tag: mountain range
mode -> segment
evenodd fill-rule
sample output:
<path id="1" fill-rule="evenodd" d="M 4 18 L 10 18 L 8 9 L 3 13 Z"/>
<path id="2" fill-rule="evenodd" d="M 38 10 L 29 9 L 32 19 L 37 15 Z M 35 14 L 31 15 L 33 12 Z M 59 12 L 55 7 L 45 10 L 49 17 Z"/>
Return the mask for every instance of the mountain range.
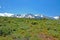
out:
<path id="1" fill-rule="evenodd" d="M 34 15 L 30 13 L 29 14 L 25 14 L 21 15 L 22 14 L 17 14 L 5 13 L 0 13 L 0 16 L 7 17 L 12 17 L 23 18 L 34 18 L 39 19 L 43 18 L 52 19 L 60 19 L 60 16 L 56 16 L 52 17 L 43 15 L 42 14 L 38 14 Z"/>

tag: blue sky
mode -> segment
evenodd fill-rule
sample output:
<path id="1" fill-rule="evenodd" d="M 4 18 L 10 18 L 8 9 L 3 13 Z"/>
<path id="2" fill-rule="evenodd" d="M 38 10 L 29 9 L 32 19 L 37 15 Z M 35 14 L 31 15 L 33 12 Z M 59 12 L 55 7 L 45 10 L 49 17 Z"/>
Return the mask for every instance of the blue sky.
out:
<path id="1" fill-rule="evenodd" d="M 4 12 L 17 14 L 23 14 L 28 13 L 37 14 L 41 14 L 49 16 L 60 16 L 60 0 L 0 0 L 0 13 L 4 13 Z"/>

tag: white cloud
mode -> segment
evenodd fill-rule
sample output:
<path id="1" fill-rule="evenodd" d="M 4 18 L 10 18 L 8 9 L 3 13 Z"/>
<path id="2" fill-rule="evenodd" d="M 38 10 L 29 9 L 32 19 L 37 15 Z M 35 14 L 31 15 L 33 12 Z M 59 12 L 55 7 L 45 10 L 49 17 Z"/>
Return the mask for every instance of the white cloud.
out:
<path id="1" fill-rule="evenodd" d="M 7 16 L 9 17 L 15 14 L 10 13 L 0 13 L 0 16 Z"/>
<path id="2" fill-rule="evenodd" d="M 56 16 L 53 18 L 58 19 L 59 19 L 59 16 Z"/>
<path id="3" fill-rule="evenodd" d="M 0 13 L 0 16 L 4 16 L 4 14 L 2 13 Z"/>

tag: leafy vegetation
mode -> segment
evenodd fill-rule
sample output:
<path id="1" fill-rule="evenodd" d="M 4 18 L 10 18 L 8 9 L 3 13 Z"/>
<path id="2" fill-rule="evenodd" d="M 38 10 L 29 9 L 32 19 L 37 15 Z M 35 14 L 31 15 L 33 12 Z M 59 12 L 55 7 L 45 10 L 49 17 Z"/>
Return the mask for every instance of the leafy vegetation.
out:
<path id="1" fill-rule="evenodd" d="M 43 18 L 45 19 L 37 19 L 23 18 L 18 18 L 4 17 L 0 17 L 0 40 L 60 40 L 60 20 L 55 20 L 47 19 Z"/>

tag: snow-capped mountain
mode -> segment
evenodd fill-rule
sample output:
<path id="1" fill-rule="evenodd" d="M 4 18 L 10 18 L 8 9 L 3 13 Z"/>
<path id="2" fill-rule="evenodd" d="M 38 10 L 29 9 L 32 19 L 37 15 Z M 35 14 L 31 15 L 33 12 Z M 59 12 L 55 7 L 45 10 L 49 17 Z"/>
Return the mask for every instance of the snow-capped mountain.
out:
<path id="1" fill-rule="evenodd" d="M 21 18 L 20 17 L 22 16 L 17 14 L 15 15 L 14 13 L 13 17 Z"/>
<path id="2" fill-rule="evenodd" d="M 27 14 L 23 17 L 26 18 L 35 18 L 35 15 L 31 14 Z"/>
<path id="3" fill-rule="evenodd" d="M 14 14 L 13 17 L 22 18 L 26 17 L 25 16 L 23 13 L 23 15 L 19 14 Z"/>
<path id="4" fill-rule="evenodd" d="M 42 18 L 47 17 L 41 14 L 37 14 L 36 13 L 35 18 L 40 18 L 38 19 Z"/>
<path id="5" fill-rule="evenodd" d="M 37 14 L 34 16 L 39 17 L 44 17 L 44 15 Z"/>
<path id="6" fill-rule="evenodd" d="M 43 15 L 37 14 L 35 15 L 31 14 L 27 14 L 23 17 L 26 18 L 37 18 L 38 19 L 46 17 Z"/>
<path id="7" fill-rule="evenodd" d="M 0 16 L 8 17 L 12 17 L 23 18 L 34 18 L 39 19 L 43 18 L 52 19 L 60 19 L 60 16 L 51 17 L 40 14 L 32 15 L 34 14 L 24 14 L 20 15 L 22 14 L 17 14 L 5 13 L 0 13 Z"/>

